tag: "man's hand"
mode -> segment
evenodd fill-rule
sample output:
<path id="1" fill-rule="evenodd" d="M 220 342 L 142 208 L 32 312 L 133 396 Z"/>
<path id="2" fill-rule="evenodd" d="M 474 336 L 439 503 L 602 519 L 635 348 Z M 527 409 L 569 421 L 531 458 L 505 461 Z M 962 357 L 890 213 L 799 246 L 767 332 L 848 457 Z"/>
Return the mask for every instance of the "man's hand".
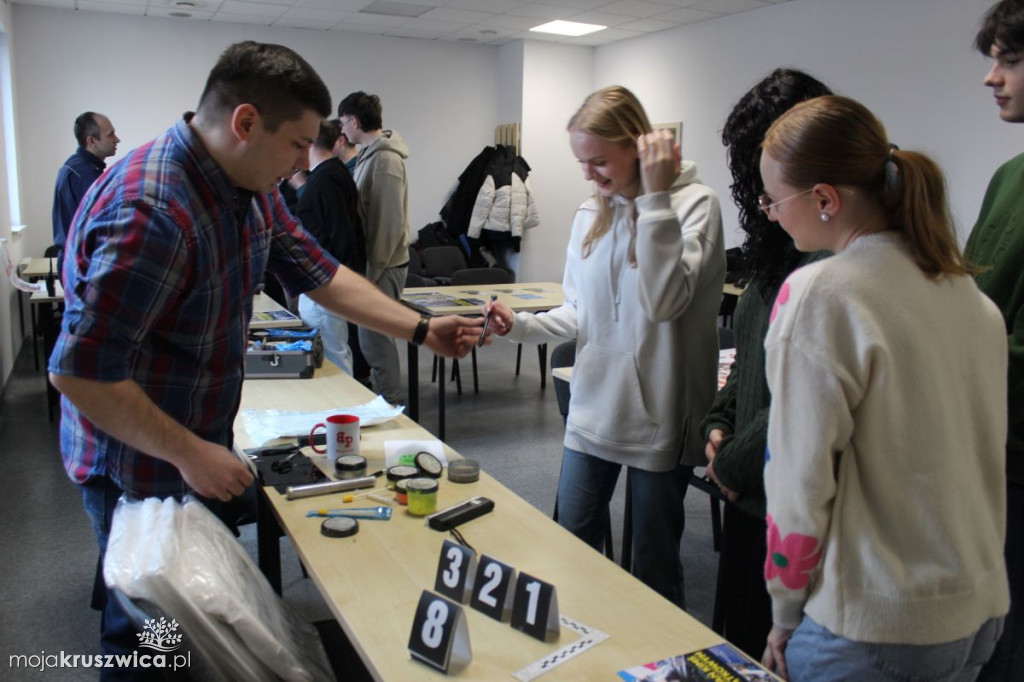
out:
<path id="1" fill-rule="evenodd" d="M 483 318 L 469 318 L 453 315 L 431 318 L 425 345 L 437 354 L 446 357 L 462 358 L 466 356 L 478 342 L 483 330 Z"/>
<path id="2" fill-rule="evenodd" d="M 246 488 L 255 481 L 249 467 L 225 447 L 206 441 L 200 441 L 193 451 L 175 462 L 184 480 L 195 492 L 204 497 L 218 499 L 225 502 L 243 493 Z"/>
<path id="3" fill-rule="evenodd" d="M 789 680 L 785 654 L 788 643 L 794 631 L 774 625 L 767 638 L 767 645 L 762 658 L 762 665 L 770 671 L 774 672 L 784 679 Z"/>

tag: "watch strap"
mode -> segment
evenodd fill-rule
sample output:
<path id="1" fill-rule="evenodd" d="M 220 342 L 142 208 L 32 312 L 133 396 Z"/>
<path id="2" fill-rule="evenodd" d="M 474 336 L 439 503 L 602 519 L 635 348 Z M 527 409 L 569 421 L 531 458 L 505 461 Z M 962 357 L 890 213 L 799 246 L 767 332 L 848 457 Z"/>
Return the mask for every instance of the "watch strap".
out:
<path id="1" fill-rule="evenodd" d="M 429 329 L 430 316 L 422 316 L 417 324 L 412 337 L 412 343 L 418 346 L 422 345 L 426 339 Z"/>

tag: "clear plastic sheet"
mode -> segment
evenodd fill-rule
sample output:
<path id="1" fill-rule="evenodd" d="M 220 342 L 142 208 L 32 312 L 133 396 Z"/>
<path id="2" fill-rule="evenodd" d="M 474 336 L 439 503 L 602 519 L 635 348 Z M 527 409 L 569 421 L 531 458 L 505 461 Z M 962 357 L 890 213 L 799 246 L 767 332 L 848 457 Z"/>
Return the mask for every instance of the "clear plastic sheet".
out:
<path id="1" fill-rule="evenodd" d="M 347 414 L 359 416 L 361 427 L 376 425 L 393 419 L 402 414 L 404 407 L 391 406 L 383 397 L 378 395 L 370 402 L 360 405 L 310 412 L 283 410 L 264 410 L 246 409 L 241 411 L 241 416 L 244 427 L 251 440 L 258 445 L 262 445 L 271 440 L 280 437 L 306 437 L 314 425 L 335 414 Z"/>
<path id="2" fill-rule="evenodd" d="M 116 507 L 104 565 L 106 585 L 118 588 L 129 597 L 155 604 L 176 620 L 189 646 L 202 655 L 211 672 L 219 679 L 319 681 L 335 679 L 316 630 L 282 601 L 226 526 L 200 502 L 188 496 L 182 505 L 172 498 L 130 501 L 123 497 Z"/>

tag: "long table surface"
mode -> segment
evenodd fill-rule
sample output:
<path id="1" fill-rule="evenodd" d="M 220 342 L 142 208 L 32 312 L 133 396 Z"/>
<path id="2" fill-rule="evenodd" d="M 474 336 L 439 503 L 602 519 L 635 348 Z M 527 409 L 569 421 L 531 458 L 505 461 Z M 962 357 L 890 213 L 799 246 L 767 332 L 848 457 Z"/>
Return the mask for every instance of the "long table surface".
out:
<path id="1" fill-rule="evenodd" d="M 426 314 L 437 316 L 453 314 L 472 315 L 480 315 L 482 306 L 492 294 L 496 294 L 499 301 L 514 311 L 535 312 L 549 310 L 559 306 L 565 301 L 561 283 L 549 282 L 503 284 L 419 287 L 405 288 L 402 293 L 402 302 Z M 435 305 L 439 303 L 447 303 L 446 298 L 455 301 L 446 305 Z M 432 298 L 434 304 L 425 304 Z"/>
<path id="2" fill-rule="evenodd" d="M 479 494 L 495 501 L 494 511 L 459 528 L 473 548 L 556 586 L 559 613 L 609 634 L 610 638 L 542 676 L 541 680 L 613 679 L 618 670 L 723 642 L 722 638 L 557 525 L 484 471 L 476 484 L 454 484 L 441 477 L 438 509 Z M 416 606 L 423 589 L 432 590 L 441 546 L 448 535 L 429 529 L 422 518 L 413 517 L 398 505 L 390 522 L 361 520 L 359 533 L 349 538 L 331 539 L 319 534 L 321 519 L 304 516 L 309 509 L 376 505 L 361 498 L 346 506 L 340 494 L 289 501 L 273 488 L 264 489 L 277 518 L 323 597 L 373 675 L 380 680 L 425 680 L 442 678 L 441 673 L 411 659 L 407 648 Z M 575 641 L 580 636 L 564 628 L 556 642 L 543 643 L 464 605 L 473 657 L 469 666 L 450 676 L 468 680 L 510 680 L 513 673 Z M 326 362 L 313 379 L 245 381 L 241 409 L 324 410 L 362 404 L 373 398 L 372 393 Z M 384 465 L 384 440 L 435 440 L 433 436 L 405 416 L 362 430 L 361 450 L 372 472 Z M 241 447 L 254 446 L 245 431 L 240 414 L 234 430 Z M 448 458 L 460 456 L 445 445 Z"/>

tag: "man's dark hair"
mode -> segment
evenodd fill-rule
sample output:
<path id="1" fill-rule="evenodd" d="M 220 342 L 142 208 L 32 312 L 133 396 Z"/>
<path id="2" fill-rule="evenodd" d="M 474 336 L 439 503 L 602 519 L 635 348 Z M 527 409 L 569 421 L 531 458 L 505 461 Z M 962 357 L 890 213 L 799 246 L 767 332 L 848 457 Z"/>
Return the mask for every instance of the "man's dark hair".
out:
<path id="1" fill-rule="evenodd" d="M 830 89 L 814 77 L 794 69 L 779 68 L 760 81 L 741 97 L 728 116 L 721 134 L 723 143 L 727 148 L 727 161 L 732 176 L 731 193 L 739 212 L 739 222 L 746 235 L 742 250 L 747 273 L 760 281 L 763 294 L 774 291 L 796 266 L 803 256 L 796 248 L 791 237 L 760 210 L 758 200 L 764 189 L 759 166 L 764 135 L 773 122 L 797 103 L 831 93 Z"/>
<path id="2" fill-rule="evenodd" d="M 352 116 L 358 118 L 360 131 L 368 132 L 382 129 L 382 109 L 378 95 L 369 95 L 362 91 L 358 91 L 348 95 L 339 103 L 338 116 Z"/>
<path id="3" fill-rule="evenodd" d="M 975 46 L 984 56 L 990 56 L 993 45 L 1001 52 L 1016 53 L 1024 52 L 1024 0 L 1002 0 L 990 8 L 983 19 L 981 27 L 975 39 Z"/>
<path id="4" fill-rule="evenodd" d="M 200 99 L 199 108 L 217 114 L 224 114 L 245 103 L 251 104 L 259 111 L 268 132 L 275 132 L 282 123 L 300 119 L 305 111 L 312 110 L 324 119 L 331 114 L 330 92 L 312 66 L 292 50 L 284 46 L 246 41 L 228 47 L 211 71 Z"/>
<path id="5" fill-rule="evenodd" d="M 79 146 L 83 148 L 87 147 L 87 137 L 100 137 L 100 128 L 94 112 L 88 111 L 81 114 L 75 119 L 73 131 Z"/>
<path id="6" fill-rule="evenodd" d="M 341 128 L 339 119 L 321 120 L 318 134 L 314 143 L 316 147 L 325 150 L 332 150 L 341 135 Z"/>

